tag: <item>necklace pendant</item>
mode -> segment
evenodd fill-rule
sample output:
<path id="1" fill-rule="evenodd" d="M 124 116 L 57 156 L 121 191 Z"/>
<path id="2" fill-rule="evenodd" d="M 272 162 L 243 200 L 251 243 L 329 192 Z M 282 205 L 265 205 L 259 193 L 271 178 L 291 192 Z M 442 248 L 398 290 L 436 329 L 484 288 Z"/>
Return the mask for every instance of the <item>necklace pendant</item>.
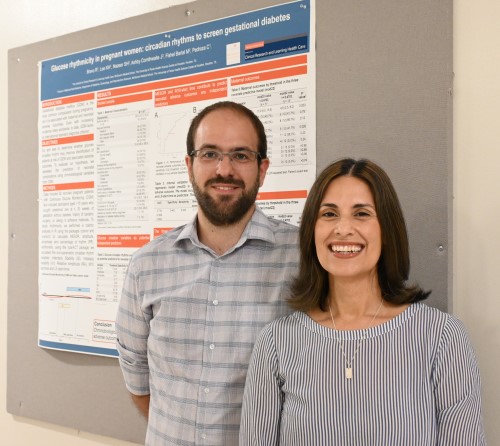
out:
<path id="1" fill-rule="evenodd" d="M 346 379 L 352 379 L 352 368 L 350 367 L 346 367 L 345 369 L 345 373 Z"/>

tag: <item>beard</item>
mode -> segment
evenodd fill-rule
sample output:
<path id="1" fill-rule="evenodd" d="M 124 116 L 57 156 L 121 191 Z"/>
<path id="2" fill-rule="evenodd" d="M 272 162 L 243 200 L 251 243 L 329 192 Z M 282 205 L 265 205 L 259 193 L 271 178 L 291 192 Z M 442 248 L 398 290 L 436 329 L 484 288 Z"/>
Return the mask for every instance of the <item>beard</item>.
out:
<path id="1" fill-rule="evenodd" d="M 254 204 L 257 196 L 260 185 L 260 175 L 258 174 L 256 180 L 249 190 L 247 190 L 243 181 L 234 179 L 229 177 L 225 178 L 221 176 L 208 180 L 205 184 L 205 189 L 214 183 L 234 184 L 242 189 L 242 195 L 234 201 L 232 196 L 221 197 L 217 200 L 212 197 L 197 184 L 193 175 L 191 178 L 193 192 L 200 208 L 211 223 L 216 226 L 226 226 L 234 224 L 240 221 Z"/>

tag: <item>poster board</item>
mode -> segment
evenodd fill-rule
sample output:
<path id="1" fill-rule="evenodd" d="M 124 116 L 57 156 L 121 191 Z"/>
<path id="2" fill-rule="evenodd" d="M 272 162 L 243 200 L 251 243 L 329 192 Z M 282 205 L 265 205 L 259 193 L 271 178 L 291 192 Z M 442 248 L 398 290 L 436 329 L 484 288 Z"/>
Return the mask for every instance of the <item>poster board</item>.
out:
<path id="1" fill-rule="evenodd" d="M 433 290 L 429 303 L 442 309 L 450 309 L 451 292 L 452 196 L 452 4 L 451 0 L 412 2 L 384 0 L 377 3 L 332 1 L 319 1 L 316 6 L 317 128 L 316 137 L 318 170 L 340 156 L 368 157 L 381 164 L 392 178 L 400 197 L 410 231 L 412 275 L 422 286 Z M 7 408 L 10 413 L 139 443 L 143 442 L 145 425 L 130 402 L 116 359 L 40 349 L 37 345 L 38 295 L 38 226 L 38 156 L 38 61 L 208 21 L 280 3 L 269 0 L 236 2 L 200 0 L 194 3 L 182 5 L 14 49 L 9 52 L 9 203 L 8 366 Z"/>
<path id="2" fill-rule="evenodd" d="M 246 105 L 262 120 L 267 138 L 267 156 L 272 160 L 256 198 L 258 206 L 272 218 L 298 225 L 307 194 L 316 177 L 315 58 L 314 1 L 299 0 L 199 24 L 40 61 L 39 152 L 39 343 L 40 347 L 100 355 L 117 356 L 115 320 L 121 291 L 131 254 L 165 232 L 191 221 L 198 205 L 186 173 L 186 135 L 192 120 L 200 110 L 217 101 L 228 100 Z"/>

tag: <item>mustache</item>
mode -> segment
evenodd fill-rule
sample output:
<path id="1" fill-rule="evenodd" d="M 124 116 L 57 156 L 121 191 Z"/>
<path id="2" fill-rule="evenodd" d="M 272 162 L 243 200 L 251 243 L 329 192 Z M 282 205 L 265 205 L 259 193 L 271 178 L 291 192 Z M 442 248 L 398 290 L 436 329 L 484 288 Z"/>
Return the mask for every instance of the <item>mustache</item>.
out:
<path id="1" fill-rule="evenodd" d="M 245 184 L 242 180 L 238 180 L 230 177 L 225 177 L 218 175 L 217 177 L 213 178 L 210 179 L 206 181 L 205 186 L 209 186 L 213 184 L 220 183 L 228 184 L 232 184 L 242 188 L 245 188 Z"/>

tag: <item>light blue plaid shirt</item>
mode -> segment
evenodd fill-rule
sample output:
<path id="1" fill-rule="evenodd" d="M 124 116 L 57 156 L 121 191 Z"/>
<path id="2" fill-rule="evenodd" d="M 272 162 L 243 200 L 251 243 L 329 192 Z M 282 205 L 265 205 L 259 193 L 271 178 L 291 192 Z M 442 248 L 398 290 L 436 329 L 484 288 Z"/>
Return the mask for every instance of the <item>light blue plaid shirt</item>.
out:
<path id="1" fill-rule="evenodd" d="M 237 245 L 220 257 L 198 240 L 195 219 L 191 223 L 172 230 L 137 251 L 132 257 L 125 281 L 116 322 L 117 332 L 117 347 L 120 354 L 120 363 L 128 390 L 137 395 L 151 394 L 148 430 L 146 438 L 146 445 L 237 445 L 243 392 L 248 365 L 254 343 L 260 331 L 268 322 L 290 312 L 285 301 L 291 280 L 298 270 L 298 228 L 267 217 L 257 208 Z"/>

